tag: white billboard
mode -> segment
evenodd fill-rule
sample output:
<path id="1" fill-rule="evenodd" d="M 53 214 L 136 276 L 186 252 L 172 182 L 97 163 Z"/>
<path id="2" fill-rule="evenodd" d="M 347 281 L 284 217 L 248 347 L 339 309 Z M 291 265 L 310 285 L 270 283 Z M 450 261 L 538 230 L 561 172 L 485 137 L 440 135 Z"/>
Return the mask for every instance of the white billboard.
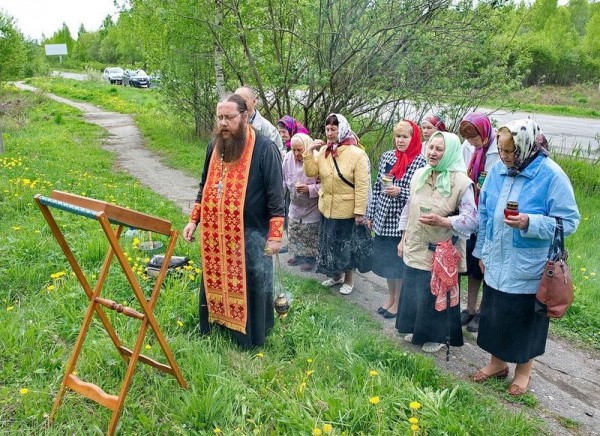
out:
<path id="1" fill-rule="evenodd" d="M 46 44 L 45 47 L 45 51 L 47 56 L 58 55 L 67 55 L 67 45 L 65 44 Z"/>

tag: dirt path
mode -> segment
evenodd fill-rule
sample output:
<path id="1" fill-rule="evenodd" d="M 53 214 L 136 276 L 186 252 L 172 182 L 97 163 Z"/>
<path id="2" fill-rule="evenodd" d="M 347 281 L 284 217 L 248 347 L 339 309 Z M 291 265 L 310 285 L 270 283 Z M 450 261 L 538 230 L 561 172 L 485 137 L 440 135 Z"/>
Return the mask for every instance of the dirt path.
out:
<path id="1" fill-rule="evenodd" d="M 573 347 L 565 340 L 549 337 L 546 352 L 534 364 L 530 390 L 539 399 L 539 404 L 535 409 L 523 408 L 529 413 L 537 415 L 548 423 L 550 434 L 557 435 L 571 434 L 584 435 L 600 435 L 600 357 L 592 350 L 581 350 Z M 143 139 L 131 116 L 104 111 L 90 104 L 74 102 L 54 95 L 49 96 L 55 100 L 81 110 L 85 119 L 108 130 L 109 136 L 103 147 L 117 155 L 117 164 L 146 186 L 177 204 L 185 214 L 189 213 L 196 195 L 198 180 L 179 171 L 164 166 L 158 157 L 144 148 Z M 369 311 L 382 325 L 384 332 L 405 348 L 419 351 L 418 347 L 403 342 L 394 328 L 394 320 L 386 320 L 375 313 L 387 293 L 386 281 L 371 273 L 356 275 L 354 292 L 346 297 Z M 445 353 L 441 352 L 434 356 L 438 367 L 465 381 L 469 375 L 487 362 L 489 356 L 477 347 L 474 336 L 465 331 L 465 345 L 461 348 L 452 348 L 450 362 L 445 362 Z M 312 273 L 301 273 L 298 268 L 287 267 L 292 273 L 323 281 L 323 276 Z M 559 422 L 567 418 L 578 423 L 578 428 L 566 430 Z M 26 85 L 17 84 L 21 89 L 36 90 Z M 282 262 L 286 266 L 287 255 L 283 255 Z M 515 368 L 511 364 L 511 373 Z"/>

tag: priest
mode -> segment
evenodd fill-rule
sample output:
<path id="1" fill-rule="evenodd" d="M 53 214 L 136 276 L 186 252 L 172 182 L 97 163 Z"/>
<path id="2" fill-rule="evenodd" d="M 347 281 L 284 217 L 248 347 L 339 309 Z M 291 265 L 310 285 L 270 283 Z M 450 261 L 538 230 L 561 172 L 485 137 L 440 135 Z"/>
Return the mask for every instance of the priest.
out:
<path id="1" fill-rule="evenodd" d="M 248 122 L 248 109 L 243 98 L 234 93 L 217 104 L 217 119 L 212 140 L 208 147 L 203 171 L 195 204 L 183 233 L 184 240 L 194 242 L 194 233 L 198 226 L 203 268 L 203 278 L 200 290 L 200 332 L 207 335 L 215 323 L 230 330 L 239 344 L 247 349 L 263 345 L 267 334 L 274 324 L 273 301 L 273 270 L 272 255 L 279 252 L 283 233 L 284 211 L 284 195 L 282 181 L 282 164 L 281 155 L 276 145 L 268 138 L 253 129 Z"/>

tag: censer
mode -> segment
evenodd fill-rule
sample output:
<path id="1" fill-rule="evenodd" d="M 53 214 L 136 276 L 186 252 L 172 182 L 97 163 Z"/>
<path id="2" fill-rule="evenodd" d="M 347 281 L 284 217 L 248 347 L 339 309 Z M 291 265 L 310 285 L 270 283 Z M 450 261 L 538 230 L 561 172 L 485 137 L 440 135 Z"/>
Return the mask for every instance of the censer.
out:
<path id="1" fill-rule="evenodd" d="M 290 306 L 290 299 L 283 286 L 283 273 L 279 257 L 279 253 L 275 253 L 274 276 L 274 294 L 276 297 L 274 300 L 274 308 L 278 315 L 281 320 L 286 319 Z"/>

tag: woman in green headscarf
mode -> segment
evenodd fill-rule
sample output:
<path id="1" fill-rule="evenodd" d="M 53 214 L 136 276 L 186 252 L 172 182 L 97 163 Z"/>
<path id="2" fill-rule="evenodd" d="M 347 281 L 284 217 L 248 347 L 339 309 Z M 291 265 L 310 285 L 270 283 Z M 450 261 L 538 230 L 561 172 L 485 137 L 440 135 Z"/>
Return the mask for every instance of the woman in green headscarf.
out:
<path id="1" fill-rule="evenodd" d="M 407 341 L 423 346 L 424 352 L 436 352 L 443 347 L 442 343 L 447 342 L 453 346 L 463 346 L 463 341 L 458 300 L 458 273 L 466 271 L 465 255 L 466 241 L 478 228 L 477 214 L 472 181 L 467 175 L 460 140 L 455 134 L 444 132 L 434 132 L 427 144 L 427 165 L 416 171 L 411 181 L 410 196 L 400 218 L 400 228 L 403 232 L 397 255 L 403 257 L 405 268 L 396 327 Z M 434 273 L 432 278 L 432 264 Z"/>

